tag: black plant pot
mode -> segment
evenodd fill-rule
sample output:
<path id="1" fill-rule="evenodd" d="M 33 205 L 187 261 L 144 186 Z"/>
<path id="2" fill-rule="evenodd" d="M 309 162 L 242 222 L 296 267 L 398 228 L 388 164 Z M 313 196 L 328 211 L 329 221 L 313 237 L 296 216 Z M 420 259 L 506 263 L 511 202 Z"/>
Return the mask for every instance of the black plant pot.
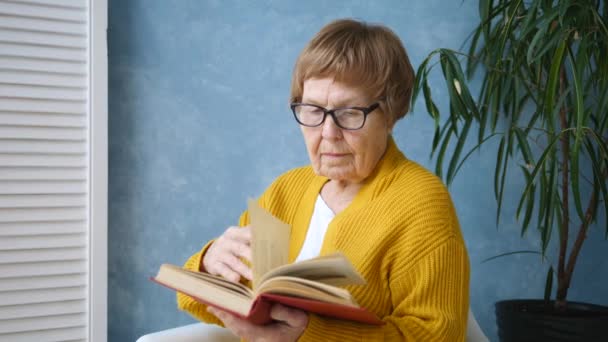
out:
<path id="1" fill-rule="evenodd" d="M 496 302 L 496 315 L 498 330 L 498 335 L 501 342 L 523 342 L 532 341 L 536 342 L 545 341 L 557 342 L 566 341 L 608 341 L 608 307 L 583 303 L 569 302 L 565 311 L 556 311 L 551 301 L 548 305 L 542 300 L 508 300 Z"/>

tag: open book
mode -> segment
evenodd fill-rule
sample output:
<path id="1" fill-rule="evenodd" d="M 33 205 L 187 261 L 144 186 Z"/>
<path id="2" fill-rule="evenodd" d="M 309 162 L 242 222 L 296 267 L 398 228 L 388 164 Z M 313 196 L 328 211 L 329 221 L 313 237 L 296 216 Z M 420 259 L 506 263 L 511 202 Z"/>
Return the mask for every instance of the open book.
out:
<path id="1" fill-rule="evenodd" d="M 362 285 L 366 282 L 343 254 L 337 253 L 291 264 L 287 264 L 288 247 L 290 227 L 279 220 L 250 200 L 249 208 L 252 230 L 252 253 L 253 289 L 208 273 L 185 270 L 178 266 L 167 264 L 161 265 L 158 274 L 152 280 L 160 284 L 185 294 L 202 303 L 223 309 L 257 324 L 264 324 L 270 322 L 270 309 L 273 303 L 281 303 L 288 306 L 331 317 L 379 325 L 384 323 L 373 314 L 358 305 L 355 300 L 347 290 L 340 287 L 346 285 Z"/>

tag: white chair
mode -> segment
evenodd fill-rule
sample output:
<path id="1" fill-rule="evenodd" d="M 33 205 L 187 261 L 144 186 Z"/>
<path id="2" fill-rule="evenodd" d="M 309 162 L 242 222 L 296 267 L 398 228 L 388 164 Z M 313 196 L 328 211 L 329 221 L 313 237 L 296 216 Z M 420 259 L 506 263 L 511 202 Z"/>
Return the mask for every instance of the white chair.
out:
<path id="1" fill-rule="evenodd" d="M 489 342 L 489 340 L 483 332 L 480 327 L 473 314 L 469 308 L 467 326 L 466 338 L 466 342 Z"/>
<path id="2" fill-rule="evenodd" d="M 216 325 L 203 323 L 197 323 L 153 333 L 140 337 L 136 342 L 202 342 L 206 341 L 213 342 L 240 342 L 239 338 L 227 329 L 221 327 Z"/>
<path id="3" fill-rule="evenodd" d="M 205 341 L 212 342 L 237 342 L 241 340 L 227 329 L 215 325 L 202 323 L 193 324 L 153 333 L 140 337 L 136 342 L 201 342 Z M 489 341 L 479 326 L 471 310 L 469 309 L 466 339 L 467 342 L 487 342 Z"/>

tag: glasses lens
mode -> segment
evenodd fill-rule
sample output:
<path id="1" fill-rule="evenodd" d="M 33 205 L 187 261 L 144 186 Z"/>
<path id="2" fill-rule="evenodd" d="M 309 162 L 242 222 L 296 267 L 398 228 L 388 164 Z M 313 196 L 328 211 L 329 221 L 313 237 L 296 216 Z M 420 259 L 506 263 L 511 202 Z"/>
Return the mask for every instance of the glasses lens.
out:
<path id="1" fill-rule="evenodd" d="M 307 105 L 296 105 L 293 109 L 297 119 L 302 124 L 308 126 L 316 126 L 320 124 L 323 120 L 324 114 L 323 110 L 315 106 Z"/>
<path id="2" fill-rule="evenodd" d="M 364 123 L 365 119 L 365 114 L 362 110 L 356 109 L 346 108 L 348 109 L 343 109 L 335 111 L 335 115 L 338 125 L 344 128 L 349 129 L 358 129 L 362 127 Z"/>

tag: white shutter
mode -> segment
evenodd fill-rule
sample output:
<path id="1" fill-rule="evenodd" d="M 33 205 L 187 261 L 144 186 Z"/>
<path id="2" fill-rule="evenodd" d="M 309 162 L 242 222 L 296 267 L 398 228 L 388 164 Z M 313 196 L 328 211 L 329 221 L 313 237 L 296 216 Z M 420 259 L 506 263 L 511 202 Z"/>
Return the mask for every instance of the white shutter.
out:
<path id="1" fill-rule="evenodd" d="M 107 156 L 107 108 L 105 36 L 107 1 L 93 0 L 0 0 L 0 341 L 101 341 L 106 339 L 106 266 Z"/>

